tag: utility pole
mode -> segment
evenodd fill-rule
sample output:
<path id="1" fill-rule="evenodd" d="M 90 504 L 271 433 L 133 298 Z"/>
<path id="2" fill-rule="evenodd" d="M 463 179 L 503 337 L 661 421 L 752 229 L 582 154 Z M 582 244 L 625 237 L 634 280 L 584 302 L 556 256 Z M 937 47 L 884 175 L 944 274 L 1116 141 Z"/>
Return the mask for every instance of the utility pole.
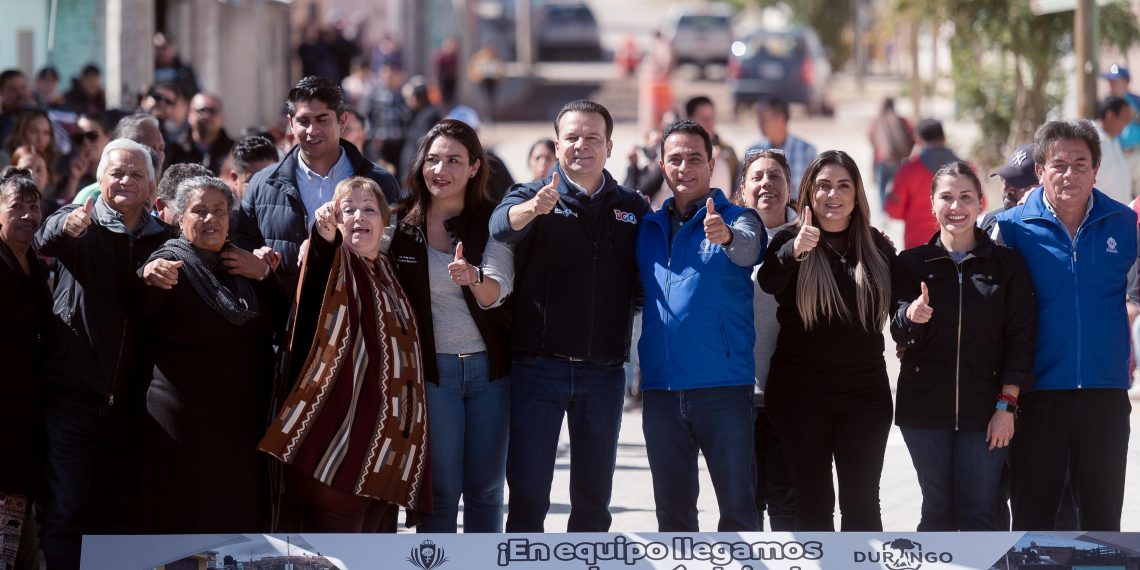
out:
<path id="1" fill-rule="evenodd" d="M 1074 39 L 1077 61 L 1077 85 L 1076 89 L 1077 101 L 1077 114 L 1083 118 L 1094 118 L 1097 101 L 1096 94 L 1096 83 L 1098 62 L 1097 41 L 1097 6 L 1095 0 L 1077 0 L 1074 22 Z"/>
<path id="2" fill-rule="evenodd" d="M 531 0 L 517 0 L 515 13 L 516 23 L 516 56 L 517 62 L 521 67 L 521 71 L 528 76 L 534 63 L 534 43 L 532 35 L 532 4 Z"/>

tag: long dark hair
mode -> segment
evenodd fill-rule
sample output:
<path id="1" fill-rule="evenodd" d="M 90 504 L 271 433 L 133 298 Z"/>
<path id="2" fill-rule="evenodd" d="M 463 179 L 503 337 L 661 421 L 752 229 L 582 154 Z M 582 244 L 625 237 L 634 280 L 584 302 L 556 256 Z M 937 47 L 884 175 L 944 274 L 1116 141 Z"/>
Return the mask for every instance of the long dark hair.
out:
<path id="1" fill-rule="evenodd" d="M 479 160 L 479 167 L 474 177 L 468 180 L 464 193 L 464 210 L 474 208 L 481 212 L 485 209 L 488 215 L 493 206 L 485 191 L 489 177 L 489 168 L 486 154 L 476 132 L 464 122 L 452 119 L 444 119 L 431 128 L 420 141 L 415 160 L 405 179 L 405 183 L 412 193 L 406 205 L 407 213 L 404 218 L 404 223 L 421 226 L 431 205 L 432 196 L 422 172 L 430 147 L 438 137 L 445 137 L 457 141 L 465 147 L 469 155 L 469 165 Z"/>
<path id="2" fill-rule="evenodd" d="M 37 153 L 44 157 L 49 173 L 53 173 L 58 155 L 55 144 L 55 136 L 54 127 L 47 113 L 41 109 L 30 108 L 21 110 L 17 116 L 13 129 L 9 137 L 5 142 L 5 147 L 9 154 L 13 154 L 21 146 L 28 145 L 25 135 L 32 122 L 38 118 L 42 118 L 47 122 L 51 141 L 46 149 L 32 149 Z"/>
<path id="3" fill-rule="evenodd" d="M 807 330 L 834 319 L 857 323 L 870 332 L 880 331 L 886 318 L 890 302 L 890 269 L 884 257 L 874 243 L 873 232 L 877 231 L 870 224 L 870 213 L 860 173 L 854 160 L 843 151 L 828 150 L 819 154 L 808 166 L 801 181 L 797 210 L 800 216 L 796 231 L 804 224 L 804 211 L 812 207 L 816 175 L 827 165 L 837 165 L 845 169 L 851 177 L 855 188 L 855 201 L 848 232 L 850 251 L 854 252 L 856 296 L 856 307 L 848 307 L 840 295 L 823 247 L 815 247 L 801 264 L 797 285 L 797 308 Z M 813 211 L 813 225 L 819 225 L 819 215 Z"/>

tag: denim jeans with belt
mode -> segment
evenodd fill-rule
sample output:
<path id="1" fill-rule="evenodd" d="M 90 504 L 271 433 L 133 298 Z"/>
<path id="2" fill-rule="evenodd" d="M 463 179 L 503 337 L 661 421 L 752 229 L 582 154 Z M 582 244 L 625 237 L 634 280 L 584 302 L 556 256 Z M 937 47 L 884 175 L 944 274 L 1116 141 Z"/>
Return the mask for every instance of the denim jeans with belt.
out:
<path id="1" fill-rule="evenodd" d="M 644 391 L 643 428 L 652 477 L 659 532 L 698 532 L 697 501 L 699 490 L 698 451 L 704 454 L 718 502 L 720 517 L 717 530 L 723 532 L 760 530 L 756 499 L 756 467 L 754 443 L 754 418 L 753 385 L 717 387 L 674 391 L 654 389 Z"/>
<path id="2" fill-rule="evenodd" d="M 918 531 L 997 531 L 995 507 L 998 500 L 1002 469 L 1009 448 L 988 449 L 985 432 L 943 429 L 927 429 L 902 427 L 901 431 L 916 470 L 923 498 Z"/>
<path id="3" fill-rule="evenodd" d="M 417 527 L 419 532 L 453 533 L 457 531 L 458 504 L 461 496 L 464 504 L 463 524 L 464 532 L 503 532 L 503 498 L 505 478 L 510 402 L 509 378 L 490 380 L 488 359 L 485 352 L 466 355 L 436 354 L 440 383 L 426 383 L 432 475 L 433 513 Z"/>
<path id="4" fill-rule="evenodd" d="M 551 356 L 516 355 L 512 365 L 510 428 L 507 475 L 510 494 L 506 532 L 544 532 L 544 518 L 550 507 L 550 493 L 563 417 L 567 416 L 570 441 L 570 514 L 567 528 L 568 532 L 607 532 L 612 521 L 608 508 L 611 495 L 618 437 L 623 409 L 624 375 L 622 366 L 609 366 Z"/>

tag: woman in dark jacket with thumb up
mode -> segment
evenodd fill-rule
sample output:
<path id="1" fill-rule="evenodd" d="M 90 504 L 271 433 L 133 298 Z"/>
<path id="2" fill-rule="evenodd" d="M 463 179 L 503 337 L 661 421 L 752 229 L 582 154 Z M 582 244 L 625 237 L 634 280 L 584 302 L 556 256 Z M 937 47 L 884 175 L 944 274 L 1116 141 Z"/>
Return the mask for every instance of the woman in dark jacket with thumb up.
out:
<path id="1" fill-rule="evenodd" d="M 1034 380 L 1031 373 L 1036 335 L 1035 293 L 1026 267 L 1018 252 L 995 244 L 975 224 L 981 209 L 981 184 L 974 170 L 962 161 L 941 167 L 932 180 L 932 210 L 940 228 L 927 244 L 900 252 L 891 272 L 896 310 L 891 321 L 891 334 L 903 349 L 897 392 L 896 424 L 900 427 L 917 472 L 923 498 L 919 531 L 993 531 L 1001 472 L 1010 442 L 1016 431 L 1017 395 Z"/>

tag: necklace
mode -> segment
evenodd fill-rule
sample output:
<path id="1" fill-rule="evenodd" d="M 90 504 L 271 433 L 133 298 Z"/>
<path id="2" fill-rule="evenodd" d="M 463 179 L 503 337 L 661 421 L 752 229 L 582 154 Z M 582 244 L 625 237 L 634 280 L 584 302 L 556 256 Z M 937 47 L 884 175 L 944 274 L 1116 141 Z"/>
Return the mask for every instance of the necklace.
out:
<path id="1" fill-rule="evenodd" d="M 835 247 L 831 246 L 827 241 L 821 240 L 822 243 L 830 250 L 838 256 L 842 264 L 845 266 L 849 263 L 846 258 L 847 253 L 849 253 L 851 247 L 849 243 L 848 247 L 841 253 Z"/>

